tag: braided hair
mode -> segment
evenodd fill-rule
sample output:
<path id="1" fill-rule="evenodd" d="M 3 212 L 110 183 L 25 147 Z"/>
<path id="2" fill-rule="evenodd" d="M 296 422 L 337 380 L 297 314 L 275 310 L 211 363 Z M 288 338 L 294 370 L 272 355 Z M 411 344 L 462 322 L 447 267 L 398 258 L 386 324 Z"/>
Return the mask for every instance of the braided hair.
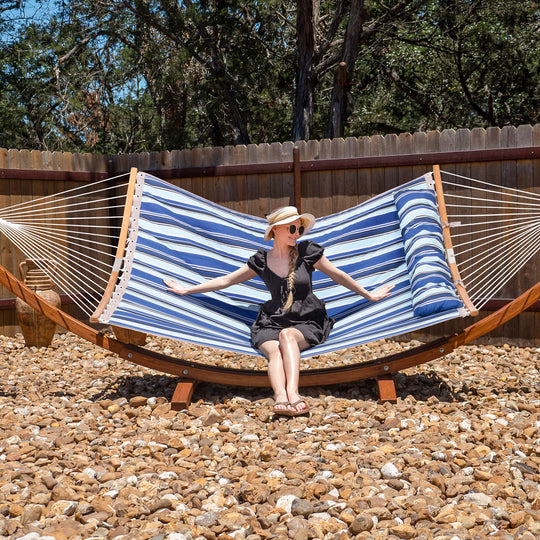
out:
<path id="1" fill-rule="evenodd" d="M 291 247 L 289 251 L 289 267 L 287 280 L 288 290 L 288 294 L 287 299 L 283 307 L 285 313 L 289 312 L 292 306 L 293 302 L 293 297 L 295 274 L 295 270 L 296 264 L 298 257 L 298 249 L 296 245 Z"/>

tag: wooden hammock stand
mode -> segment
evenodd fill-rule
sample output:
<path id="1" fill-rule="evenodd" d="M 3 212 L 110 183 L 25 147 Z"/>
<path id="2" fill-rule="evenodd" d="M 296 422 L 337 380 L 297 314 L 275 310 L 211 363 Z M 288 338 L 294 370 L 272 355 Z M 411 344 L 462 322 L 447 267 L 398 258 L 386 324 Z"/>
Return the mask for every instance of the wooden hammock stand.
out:
<path id="1" fill-rule="evenodd" d="M 227 368 L 204 365 L 175 358 L 116 340 L 109 337 L 69 315 L 41 298 L 3 267 L 0 265 L 0 283 L 38 312 L 44 315 L 68 331 L 125 359 L 139 365 L 176 376 L 181 378 L 172 397 L 171 404 L 173 409 L 180 410 L 189 406 L 195 387 L 199 382 L 203 382 L 250 387 L 270 387 L 266 371 Z M 302 371 L 299 384 L 303 387 L 333 385 L 373 378 L 377 380 L 380 399 L 384 401 L 395 401 L 397 397 L 392 375 L 399 371 L 422 364 L 446 355 L 461 346 L 471 342 L 500 326 L 527 309 L 540 299 L 540 281 L 527 291 L 497 311 L 476 322 L 460 332 L 400 353 L 354 365 Z"/>

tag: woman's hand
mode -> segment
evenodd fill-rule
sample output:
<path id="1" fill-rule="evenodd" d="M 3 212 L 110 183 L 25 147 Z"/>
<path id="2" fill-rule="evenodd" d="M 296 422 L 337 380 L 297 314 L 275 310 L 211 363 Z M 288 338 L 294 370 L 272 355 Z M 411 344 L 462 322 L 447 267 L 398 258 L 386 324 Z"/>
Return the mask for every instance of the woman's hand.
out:
<path id="1" fill-rule="evenodd" d="M 190 293 L 189 288 L 184 287 L 180 285 L 173 280 L 169 279 L 164 279 L 163 281 L 167 287 L 167 290 L 174 293 L 183 296 L 181 295 L 186 295 Z"/>
<path id="2" fill-rule="evenodd" d="M 368 298 L 369 301 L 376 302 L 383 299 L 388 297 L 389 296 L 391 291 L 394 287 L 394 285 L 384 285 L 377 290 L 370 294 Z"/>

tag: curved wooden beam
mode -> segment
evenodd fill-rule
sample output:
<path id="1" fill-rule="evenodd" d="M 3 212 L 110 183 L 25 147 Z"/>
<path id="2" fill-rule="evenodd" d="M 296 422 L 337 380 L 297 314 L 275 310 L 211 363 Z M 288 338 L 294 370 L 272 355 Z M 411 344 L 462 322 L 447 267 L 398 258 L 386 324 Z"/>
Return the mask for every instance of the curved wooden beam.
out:
<path id="1" fill-rule="evenodd" d="M 96 345 L 108 350 L 133 363 L 192 381 L 205 382 L 237 386 L 270 387 L 269 381 L 265 370 L 234 369 L 191 362 L 152 351 L 113 339 L 85 324 L 52 305 L 37 295 L 2 266 L 0 266 L 0 282 L 13 293 L 33 308 L 67 330 Z M 403 352 L 353 365 L 301 371 L 300 386 L 321 386 L 352 382 L 372 378 L 384 378 L 399 371 L 428 362 L 448 354 L 460 346 L 467 344 L 500 326 L 519 314 L 540 299 L 540 281 L 519 297 L 497 311 L 476 322 L 462 331 Z"/>

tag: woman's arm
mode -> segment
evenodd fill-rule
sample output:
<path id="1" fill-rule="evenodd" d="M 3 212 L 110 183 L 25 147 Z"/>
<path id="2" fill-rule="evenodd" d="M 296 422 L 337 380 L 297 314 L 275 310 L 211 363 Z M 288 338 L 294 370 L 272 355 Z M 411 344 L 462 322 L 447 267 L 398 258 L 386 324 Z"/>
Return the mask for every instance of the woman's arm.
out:
<path id="1" fill-rule="evenodd" d="M 385 285 L 372 293 L 369 292 L 360 285 L 346 273 L 339 269 L 328 260 L 325 255 L 315 263 L 314 268 L 326 274 L 337 283 L 346 287 L 352 291 L 362 296 L 368 300 L 373 302 L 381 300 L 389 296 L 390 292 L 394 287 L 394 285 Z"/>
<path id="2" fill-rule="evenodd" d="M 204 283 L 188 287 L 184 287 L 180 285 L 173 280 L 167 279 L 163 279 L 168 291 L 173 292 L 179 295 L 183 295 L 209 292 L 226 288 L 238 283 L 246 281 L 256 276 L 256 273 L 246 264 L 239 269 L 229 274 L 215 278 Z"/>

